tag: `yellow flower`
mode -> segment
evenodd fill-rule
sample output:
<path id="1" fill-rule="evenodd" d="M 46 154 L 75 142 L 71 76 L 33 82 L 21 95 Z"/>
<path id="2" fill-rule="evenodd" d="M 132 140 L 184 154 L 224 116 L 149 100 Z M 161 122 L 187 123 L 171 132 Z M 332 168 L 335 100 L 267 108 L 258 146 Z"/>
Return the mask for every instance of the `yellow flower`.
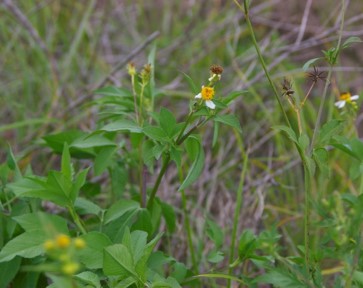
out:
<path id="1" fill-rule="evenodd" d="M 57 236 L 55 241 L 56 241 L 57 246 L 60 248 L 65 248 L 69 247 L 69 246 L 71 242 L 71 241 L 70 237 L 64 234 L 61 234 Z"/>
<path id="2" fill-rule="evenodd" d="M 74 244 L 77 249 L 83 249 L 86 245 L 85 241 L 84 240 L 80 238 L 76 238 L 75 240 L 74 238 Z"/>
<path id="3" fill-rule="evenodd" d="M 350 103 L 351 104 L 355 107 L 356 107 L 356 103 L 353 101 L 356 100 L 359 98 L 359 95 L 353 95 L 353 96 L 348 92 L 344 92 L 340 94 L 339 101 L 336 102 L 335 105 L 336 106 L 340 109 L 344 107 L 346 103 Z"/>
<path id="4" fill-rule="evenodd" d="M 200 99 L 204 100 L 207 107 L 211 109 L 215 109 L 215 105 L 212 100 L 213 100 L 215 92 L 213 87 L 206 86 L 202 86 L 202 89 L 200 93 L 195 96 L 195 99 Z"/>

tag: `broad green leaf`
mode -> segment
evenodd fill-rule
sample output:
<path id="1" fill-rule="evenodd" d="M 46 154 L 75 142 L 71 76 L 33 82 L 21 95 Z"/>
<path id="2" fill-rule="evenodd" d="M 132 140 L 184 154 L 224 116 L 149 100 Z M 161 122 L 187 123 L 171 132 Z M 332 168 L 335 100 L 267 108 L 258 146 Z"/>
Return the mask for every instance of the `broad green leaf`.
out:
<path id="1" fill-rule="evenodd" d="M 135 271 L 134 263 L 132 257 L 129 250 L 122 244 L 114 244 L 116 245 L 109 246 L 104 249 L 104 253 L 103 270 L 106 276 L 119 276 L 120 280 L 125 279 L 131 276 L 135 278 L 135 279 L 139 279 Z"/>
<path id="2" fill-rule="evenodd" d="M 208 261 L 212 263 L 218 263 L 222 261 L 223 261 L 224 257 L 224 253 L 220 251 L 213 250 L 208 254 L 207 259 Z"/>
<path id="3" fill-rule="evenodd" d="M 105 247 L 112 245 L 111 241 L 104 233 L 93 231 L 81 236 L 82 239 L 86 242 L 86 246 L 81 250 L 78 251 L 79 258 L 82 263 L 89 269 L 101 269 L 103 266 L 103 251 Z"/>
<path id="4" fill-rule="evenodd" d="M 117 150 L 117 147 L 104 147 L 99 153 L 98 152 L 94 161 L 94 168 L 95 176 L 98 176 L 102 174 L 107 168 L 107 167 L 111 165 L 113 158 L 113 156 Z"/>
<path id="5" fill-rule="evenodd" d="M 167 133 L 161 128 L 157 126 L 145 126 L 143 129 L 144 134 L 150 138 L 156 141 L 159 141 L 164 142 L 169 140 Z"/>
<path id="6" fill-rule="evenodd" d="M 59 216 L 46 213 L 42 212 L 36 212 L 34 213 L 29 213 L 14 217 L 13 218 L 26 232 L 41 231 L 47 232 L 50 239 L 54 235 L 59 233 L 68 234 L 67 221 L 63 218 Z"/>
<path id="7" fill-rule="evenodd" d="M 95 135 L 90 135 L 84 136 L 75 140 L 70 146 L 70 147 L 74 148 L 83 149 L 87 149 L 99 147 L 113 147 L 117 146 L 114 142 L 103 136 L 98 134 L 93 134 Z"/>
<path id="8" fill-rule="evenodd" d="M 106 224 L 122 216 L 127 212 L 131 211 L 135 211 L 139 209 L 140 205 L 138 202 L 131 200 L 124 199 L 117 202 L 110 207 L 105 214 L 104 221 L 105 225 Z"/>
<path id="9" fill-rule="evenodd" d="M 299 288 L 305 288 L 307 287 L 304 283 L 300 282 L 298 278 L 294 275 L 286 271 L 278 270 L 276 269 L 275 271 L 271 271 L 256 278 L 255 281 L 258 283 L 266 283 L 271 284 L 277 287 L 286 288 L 292 288 L 290 287 Z"/>
<path id="10" fill-rule="evenodd" d="M 134 133 L 142 133 L 142 129 L 138 126 L 138 124 L 133 121 L 125 119 L 123 119 L 108 124 L 101 128 L 100 131 L 111 132 L 121 132 L 126 131 Z"/>
<path id="11" fill-rule="evenodd" d="M 49 273 L 47 276 L 48 277 L 52 280 L 53 283 L 50 285 L 46 287 L 48 288 L 73 288 L 74 286 L 74 284 L 71 277 L 61 276 Z"/>
<path id="12" fill-rule="evenodd" d="M 317 61 L 323 58 L 319 57 L 318 58 L 314 58 L 309 60 L 304 64 L 302 68 L 304 70 L 302 71 L 307 71 L 308 68 Z"/>
<path id="13" fill-rule="evenodd" d="M 89 200 L 84 198 L 78 197 L 75 201 L 74 205 L 78 214 L 83 215 L 90 214 L 100 216 L 103 210 L 102 208 L 101 208 L 96 204 Z"/>
<path id="14" fill-rule="evenodd" d="M 49 194 L 53 193 L 59 195 L 63 195 L 66 205 L 71 203 L 71 197 L 72 187 L 73 185 L 70 179 L 67 179 L 61 172 L 57 171 L 50 171 L 48 176 L 47 183 L 48 189 L 50 189 Z"/>
<path id="15" fill-rule="evenodd" d="M 363 285 L 363 272 L 361 271 L 356 270 L 355 272 L 354 270 L 353 276 L 353 280 L 357 282 L 358 284 Z"/>
<path id="16" fill-rule="evenodd" d="M 163 216 L 165 220 L 168 231 L 172 233 L 175 231 L 176 227 L 176 216 L 175 214 L 174 207 L 170 205 L 165 202 L 161 202 L 160 200 L 160 204 L 162 211 Z"/>
<path id="17" fill-rule="evenodd" d="M 208 236 L 214 243 L 216 247 L 217 248 L 221 247 L 224 241 L 224 235 L 222 230 L 215 222 L 211 220 L 207 220 L 207 227 L 206 231 Z"/>
<path id="18" fill-rule="evenodd" d="M 317 148 L 319 149 L 314 149 L 313 154 L 313 159 L 314 159 L 317 166 L 320 171 L 325 177 L 329 177 L 330 172 L 330 168 L 328 164 L 328 152 L 323 148 Z"/>
<path id="19" fill-rule="evenodd" d="M 37 198 L 50 201 L 61 206 L 65 206 L 69 204 L 69 200 L 62 191 L 52 186 L 52 181 L 48 182 L 45 182 L 44 178 L 34 176 L 30 176 L 22 179 L 14 183 L 7 185 L 8 189 L 9 187 L 17 197 L 30 197 Z"/>
<path id="20" fill-rule="evenodd" d="M 54 151 L 61 154 L 64 148 L 64 143 L 66 143 L 69 145 L 74 141 L 79 138 L 87 135 L 86 133 L 79 130 L 69 130 L 71 131 L 67 131 L 55 134 L 48 135 L 43 137 L 49 147 L 53 149 Z"/>
<path id="21" fill-rule="evenodd" d="M 316 146 L 324 146 L 330 144 L 332 137 L 335 136 L 341 132 L 343 128 L 343 121 L 334 119 L 326 123 L 322 126 L 319 132 Z"/>
<path id="22" fill-rule="evenodd" d="M 142 256 L 138 261 L 135 268 L 137 273 L 142 281 L 144 282 L 146 281 L 147 261 L 148 261 L 155 246 L 162 236 L 162 233 L 160 233 L 144 247 L 143 251 Z"/>
<path id="23" fill-rule="evenodd" d="M 8 286 L 8 285 L 18 272 L 20 267 L 21 262 L 21 258 L 20 257 L 16 257 L 9 261 L 4 263 L 0 263 L 0 280 L 1 278 L 0 284 L 0 288 L 6 288 L 11 286 Z"/>
<path id="24" fill-rule="evenodd" d="M 238 119 L 235 115 L 229 114 L 225 115 L 217 115 L 214 117 L 214 121 L 219 122 L 226 125 L 230 126 L 237 129 L 239 132 L 243 132 L 242 131 L 239 120 Z"/>
<path id="25" fill-rule="evenodd" d="M 48 239 L 45 233 L 38 230 L 36 231 L 26 232 L 18 236 L 7 242 L 0 252 L 0 262 L 4 262 L 9 261 L 16 257 L 16 256 L 20 256 L 24 258 L 33 258 L 40 255 L 44 252 L 43 243 Z"/>
<path id="26" fill-rule="evenodd" d="M 189 147 L 189 151 L 193 150 L 195 151 L 192 156 L 191 159 L 195 159 L 186 177 L 181 185 L 178 190 L 178 191 L 182 190 L 186 188 L 196 181 L 202 172 L 204 166 L 204 162 L 205 158 L 204 151 L 201 144 L 199 139 L 194 136 L 189 136 L 185 143 Z"/>
<path id="27" fill-rule="evenodd" d="M 87 286 L 90 288 L 101 288 L 101 286 L 100 279 L 98 275 L 94 273 L 89 271 L 84 271 L 86 272 L 83 272 L 73 276 L 74 278 L 84 284 L 90 285 L 91 287 Z"/>
<path id="28" fill-rule="evenodd" d="M 160 127 L 165 131 L 169 138 L 172 138 L 174 133 L 173 133 L 175 129 L 176 124 L 176 120 L 173 113 L 168 110 L 169 109 L 163 108 L 160 111 L 160 115 L 159 119 L 160 123 Z"/>
<path id="29" fill-rule="evenodd" d="M 175 262 L 172 267 L 173 269 L 171 276 L 176 279 L 179 283 L 183 282 L 187 275 L 188 270 L 184 263 L 176 262 Z"/>
<path id="30" fill-rule="evenodd" d="M 298 141 L 296 133 L 290 128 L 286 126 L 280 125 L 276 125 L 278 126 L 274 126 L 271 128 L 278 130 L 283 131 L 287 134 L 288 138 L 297 144 L 298 144 Z"/>
<path id="31" fill-rule="evenodd" d="M 79 173 L 75 178 L 73 183 L 70 195 L 70 198 L 73 205 L 75 201 L 78 196 L 80 190 L 83 185 L 85 184 L 87 175 L 89 168 L 87 168 Z"/>
<path id="32" fill-rule="evenodd" d="M 305 133 L 301 135 L 300 135 L 298 139 L 298 144 L 303 152 L 308 146 L 309 144 L 309 138 Z"/>
<path id="33" fill-rule="evenodd" d="M 116 288 L 122 288 L 135 287 L 130 285 L 136 284 L 137 281 L 132 277 L 129 277 L 125 279 L 119 282 L 118 282 L 116 286 L 113 287 Z"/>
<path id="34" fill-rule="evenodd" d="M 150 236 L 152 233 L 154 228 L 152 223 L 151 216 L 150 212 L 146 209 L 144 208 L 140 208 L 137 215 L 137 219 L 133 225 L 132 226 L 132 230 L 139 230 L 147 232 Z"/>
<path id="35" fill-rule="evenodd" d="M 69 151 L 68 145 L 65 141 L 62 155 L 61 168 L 61 172 L 66 179 L 72 180 L 74 172 L 73 169 L 71 161 L 71 157 Z"/>

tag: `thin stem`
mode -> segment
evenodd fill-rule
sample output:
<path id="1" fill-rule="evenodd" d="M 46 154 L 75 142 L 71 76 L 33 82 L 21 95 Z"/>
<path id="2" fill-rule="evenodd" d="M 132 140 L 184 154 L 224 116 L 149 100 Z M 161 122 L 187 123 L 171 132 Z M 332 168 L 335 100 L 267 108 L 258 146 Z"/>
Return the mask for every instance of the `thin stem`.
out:
<path id="1" fill-rule="evenodd" d="M 154 199 L 160 184 L 161 180 L 165 173 L 167 169 L 170 159 L 170 154 L 167 154 L 164 160 L 163 166 L 162 167 L 160 171 L 157 179 L 155 183 L 149 198 L 147 205 L 148 208 L 152 208 Z"/>
<path id="2" fill-rule="evenodd" d="M 232 270 L 231 263 L 232 265 L 234 259 L 235 245 L 237 240 L 237 236 L 238 224 L 240 218 L 241 210 L 243 202 L 243 192 L 244 182 L 247 170 L 248 156 L 248 155 L 244 150 L 242 142 L 241 136 L 234 128 L 234 132 L 243 158 L 244 156 L 243 162 L 243 166 L 240 177 L 239 185 L 237 191 L 236 207 L 235 208 L 233 225 L 231 241 L 229 257 L 229 266 L 230 266 L 228 275 L 232 275 Z M 228 280 L 227 287 L 231 288 L 231 280 Z"/>
<path id="3" fill-rule="evenodd" d="M 309 89 L 306 95 L 301 103 L 301 109 L 305 104 L 305 103 L 311 92 L 313 88 L 317 82 L 318 81 L 313 81 L 312 84 Z"/>
<path id="4" fill-rule="evenodd" d="M 187 239 L 190 253 L 192 262 L 192 269 L 195 273 L 199 272 L 197 270 L 197 264 L 195 252 L 193 244 L 192 236 L 192 232 L 190 224 L 189 213 L 187 210 L 187 201 L 184 189 L 181 190 L 182 202 L 182 207 L 185 219 L 185 226 L 187 234 Z M 182 169 L 179 169 L 179 177 L 182 182 L 183 179 L 183 173 Z"/>
<path id="5" fill-rule="evenodd" d="M 86 234 L 87 232 L 84 226 L 81 221 L 81 220 L 75 210 L 73 206 L 68 206 L 68 209 L 74 221 L 74 222 L 78 228 L 81 232 L 82 234 Z"/>
<path id="6" fill-rule="evenodd" d="M 187 117 L 186 121 L 177 138 L 176 143 L 176 144 L 180 145 L 183 141 L 180 140 L 184 137 L 183 136 L 184 132 L 190 122 L 192 116 L 194 112 L 195 111 L 190 111 Z"/>

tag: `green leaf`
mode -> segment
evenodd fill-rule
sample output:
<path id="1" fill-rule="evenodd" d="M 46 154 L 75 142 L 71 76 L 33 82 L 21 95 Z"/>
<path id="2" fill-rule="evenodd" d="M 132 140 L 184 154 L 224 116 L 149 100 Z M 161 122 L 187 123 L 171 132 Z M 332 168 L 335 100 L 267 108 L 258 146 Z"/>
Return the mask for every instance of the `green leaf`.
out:
<path id="1" fill-rule="evenodd" d="M 242 95 L 243 94 L 249 92 L 246 90 L 243 90 L 239 91 L 234 91 L 230 93 L 225 97 L 224 96 L 221 100 L 223 103 L 228 105 L 230 103 L 238 97 Z"/>
<path id="2" fill-rule="evenodd" d="M 135 230 L 141 230 L 146 232 L 150 235 L 152 234 L 153 230 L 153 226 L 150 212 L 146 209 L 144 208 L 140 208 L 139 213 L 138 211 L 137 219 L 133 225 L 132 224 L 132 229 Z"/>
<path id="3" fill-rule="evenodd" d="M 100 216 L 104 210 L 101 208 L 96 204 L 87 199 L 79 197 L 77 198 L 76 199 L 74 205 L 78 214 L 83 215 L 91 214 L 94 215 Z"/>
<path id="4" fill-rule="evenodd" d="M 73 175 L 74 173 L 71 161 L 71 157 L 69 151 L 68 145 L 65 141 L 62 155 L 61 168 L 61 172 L 65 178 L 70 180 L 70 182 L 73 178 Z"/>
<path id="5" fill-rule="evenodd" d="M 193 136 L 189 136 L 185 142 L 186 147 L 189 152 L 189 157 L 194 160 L 194 161 L 185 179 L 179 188 L 178 191 L 182 190 L 186 188 L 196 181 L 202 172 L 203 170 L 205 157 L 203 149 L 199 139 L 197 137 Z"/>
<path id="6" fill-rule="evenodd" d="M 309 137 L 305 134 L 301 134 L 303 135 L 300 135 L 298 140 L 298 144 L 302 151 L 303 149 L 303 151 L 308 147 L 309 143 Z"/>
<path id="7" fill-rule="evenodd" d="M 297 136 L 295 132 L 295 131 L 288 127 L 283 125 L 276 125 L 278 126 L 274 126 L 271 128 L 278 130 L 283 131 L 287 134 L 288 138 L 297 144 L 298 144 L 298 141 Z"/>
<path id="8" fill-rule="evenodd" d="M 104 147 L 96 156 L 95 160 L 94 161 L 94 168 L 95 176 L 99 176 L 100 175 L 111 165 L 113 158 L 113 156 L 117 150 L 117 147 Z"/>
<path id="9" fill-rule="evenodd" d="M 87 149 L 99 147 L 113 147 L 117 146 L 114 142 L 105 137 L 101 135 L 93 134 L 95 135 L 89 135 L 81 137 L 75 140 L 70 146 L 70 147 L 74 148 L 83 149 Z"/>
<path id="10" fill-rule="evenodd" d="M 182 73 L 184 77 L 187 81 L 191 90 L 192 90 L 193 94 L 196 95 L 200 92 L 200 88 L 197 88 L 197 87 L 191 77 L 186 74 L 187 73 L 181 72 Z"/>
<path id="11" fill-rule="evenodd" d="M 105 214 L 104 221 L 105 225 L 106 224 L 122 216 L 127 212 L 132 211 L 136 211 L 139 209 L 140 205 L 138 202 L 131 200 L 124 199 L 117 202 L 110 207 Z"/>
<path id="12" fill-rule="evenodd" d="M 304 64 L 302 68 L 304 70 L 302 71 L 307 71 L 308 68 L 317 61 L 323 58 L 319 57 L 318 58 L 314 58 L 309 60 Z"/>
<path id="13" fill-rule="evenodd" d="M 206 232 L 208 236 L 214 243 L 216 247 L 217 248 L 221 247 L 224 242 L 224 235 L 222 230 L 215 222 L 211 220 L 207 220 L 207 224 L 208 226 L 206 230 Z"/>
<path id="14" fill-rule="evenodd" d="M 159 141 L 164 142 L 168 140 L 168 136 L 166 132 L 161 128 L 157 126 L 145 126 L 143 129 L 144 134 L 148 136 L 150 138 L 156 141 Z"/>
<path id="15" fill-rule="evenodd" d="M 70 198 L 73 205 L 75 201 L 78 196 L 80 190 L 83 185 L 85 184 L 87 175 L 89 168 L 87 168 L 79 173 L 76 177 L 73 183 L 70 195 Z"/>
<path id="16" fill-rule="evenodd" d="M 250 230 L 245 230 L 241 236 L 239 242 L 238 251 L 240 260 L 243 261 L 249 258 L 252 256 L 256 248 L 256 238 L 252 231 Z"/>
<path id="17" fill-rule="evenodd" d="M 100 232 L 93 231 L 79 237 L 86 242 L 86 246 L 81 250 L 78 251 L 80 262 L 84 264 L 86 268 L 91 269 L 101 269 L 103 266 L 103 251 L 105 247 L 112 245 L 111 241 L 105 234 Z"/>
<path id="18" fill-rule="evenodd" d="M 49 277 L 53 283 L 50 285 L 46 287 L 48 288 L 70 288 L 74 287 L 74 282 L 73 284 L 72 278 L 64 276 L 60 276 L 52 274 L 48 273 L 50 274 L 47 274 L 47 277 Z"/>
<path id="19" fill-rule="evenodd" d="M 341 132 L 343 128 L 343 121 L 339 120 L 333 119 L 323 125 L 320 130 L 319 133 L 316 146 L 324 146 L 330 144 L 331 144 L 331 140 L 333 136 L 335 136 Z"/>
<path id="20" fill-rule="evenodd" d="M 224 257 L 224 253 L 220 251 L 213 250 L 208 254 L 207 259 L 208 261 L 212 263 L 218 263 L 222 261 L 223 261 Z"/>
<path id="21" fill-rule="evenodd" d="M 353 280 L 357 282 L 358 284 L 363 285 L 363 272 L 356 270 L 355 270 L 353 274 Z"/>
<path id="22" fill-rule="evenodd" d="M 101 128 L 100 131 L 111 132 L 122 132 L 126 131 L 134 133 L 142 133 L 142 129 L 138 126 L 138 124 L 133 121 L 125 119 L 123 119 L 108 124 Z"/>
<path id="23" fill-rule="evenodd" d="M 167 229 L 172 233 L 175 231 L 176 227 L 176 216 L 174 211 L 174 207 L 164 202 L 161 202 L 160 200 L 160 204 L 162 211 L 163 216 L 165 220 Z"/>
<path id="24" fill-rule="evenodd" d="M 59 216 L 46 213 L 42 212 L 37 212 L 33 213 L 28 213 L 17 216 L 12 218 L 27 232 L 40 231 L 46 231 L 49 233 L 48 236 L 50 239 L 55 234 L 59 233 L 68 234 L 67 221 L 63 218 Z"/>
<path id="25" fill-rule="evenodd" d="M 89 271 L 84 271 L 86 272 L 83 272 L 73 276 L 74 278 L 84 284 L 90 285 L 92 288 L 101 288 L 101 286 L 100 279 L 98 275 L 94 273 Z M 89 287 L 88 285 L 87 287 Z"/>
<path id="26" fill-rule="evenodd" d="M 133 260 L 130 251 L 122 244 L 116 244 L 105 248 L 104 253 L 103 270 L 106 276 L 119 276 L 120 280 L 125 279 L 131 276 L 137 279 L 139 279 L 135 271 Z"/>
<path id="27" fill-rule="evenodd" d="M 24 258 L 33 258 L 40 255 L 44 252 L 43 243 L 46 241 L 47 237 L 45 233 L 38 230 L 36 231 L 26 232 L 16 237 L 11 240 L 4 246 L 0 252 L 0 262 L 4 262 L 9 261 L 16 257 L 16 256 L 20 256 Z"/>
<path id="28" fill-rule="evenodd" d="M 183 150 L 180 149 L 176 147 L 172 146 L 170 150 L 170 155 L 172 162 L 173 160 L 179 169 L 181 166 Z"/>
<path id="29" fill-rule="evenodd" d="M 330 175 L 330 168 L 328 164 L 328 153 L 326 149 L 322 148 L 317 148 L 319 149 L 314 149 L 313 154 L 313 158 L 318 167 L 318 168 L 324 177 L 329 177 Z"/>
<path id="30" fill-rule="evenodd" d="M 351 46 L 351 44 L 363 42 L 359 37 L 353 36 L 351 37 L 350 37 L 343 43 L 342 48 L 344 48 L 342 49 L 347 48 Z"/>
<path id="31" fill-rule="evenodd" d="M 167 109 L 165 108 L 161 108 L 160 113 L 159 121 L 160 123 L 160 127 L 165 131 L 169 138 L 173 138 L 171 137 L 173 136 L 176 124 L 176 120 L 173 113 Z"/>
<path id="32" fill-rule="evenodd" d="M 43 137 L 43 138 L 46 142 L 50 148 L 51 148 L 56 152 L 61 154 L 64 148 L 64 143 L 66 143 L 69 145 L 75 140 L 88 134 L 79 130 L 69 130 L 71 131 L 67 131 L 55 134 L 48 135 Z"/>
<path id="33" fill-rule="evenodd" d="M 294 275 L 286 271 L 281 271 L 276 269 L 275 271 L 271 271 L 267 273 L 256 278 L 255 281 L 258 283 L 268 283 L 273 285 L 277 287 L 286 288 L 292 288 L 290 287 L 299 288 L 306 288 L 307 286 L 298 280 L 298 278 Z"/>
<path id="34" fill-rule="evenodd" d="M 21 258 L 20 257 L 16 257 L 12 259 L 12 260 L 5 263 L 0 263 L 0 280 L 1 278 L 0 284 L 0 288 L 3 288 L 12 287 L 8 285 L 18 272 L 20 267 L 21 262 Z"/>
<path id="35" fill-rule="evenodd" d="M 242 131 L 239 120 L 238 119 L 235 115 L 229 114 L 225 115 L 217 115 L 214 117 L 214 121 L 219 122 L 237 129 L 239 132 L 243 132 Z"/>
<path id="36" fill-rule="evenodd" d="M 7 160 L 7 164 L 9 168 L 15 172 L 14 179 L 15 180 L 20 180 L 22 177 L 22 175 L 17 163 L 16 159 L 14 155 L 10 146 L 11 145 L 8 145 Z"/>

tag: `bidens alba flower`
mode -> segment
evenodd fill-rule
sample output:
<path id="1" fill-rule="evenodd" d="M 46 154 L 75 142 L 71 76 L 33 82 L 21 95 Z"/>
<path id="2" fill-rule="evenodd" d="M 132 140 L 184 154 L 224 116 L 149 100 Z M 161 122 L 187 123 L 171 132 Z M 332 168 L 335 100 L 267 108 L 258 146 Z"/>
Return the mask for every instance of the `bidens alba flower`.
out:
<path id="1" fill-rule="evenodd" d="M 339 98 L 339 101 L 336 102 L 335 105 L 336 106 L 340 109 L 344 107 L 346 103 L 354 104 L 353 105 L 355 108 L 356 104 L 356 103 L 352 101 L 359 99 L 359 95 L 353 95 L 353 96 L 348 92 L 344 92 L 343 94 L 342 92 Z"/>
<path id="2" fill-rule="evenodd" d="M 211 109 L 215 109 L 216 106 L 215 105 L 212 100 L 214 96 L 215 92 L 213 87 L 206 86 L 202 86 L 202 89 L 200 93 L 195 96 L 195 99 L 200 99 L 204 100 L 207 107 Z"/>

